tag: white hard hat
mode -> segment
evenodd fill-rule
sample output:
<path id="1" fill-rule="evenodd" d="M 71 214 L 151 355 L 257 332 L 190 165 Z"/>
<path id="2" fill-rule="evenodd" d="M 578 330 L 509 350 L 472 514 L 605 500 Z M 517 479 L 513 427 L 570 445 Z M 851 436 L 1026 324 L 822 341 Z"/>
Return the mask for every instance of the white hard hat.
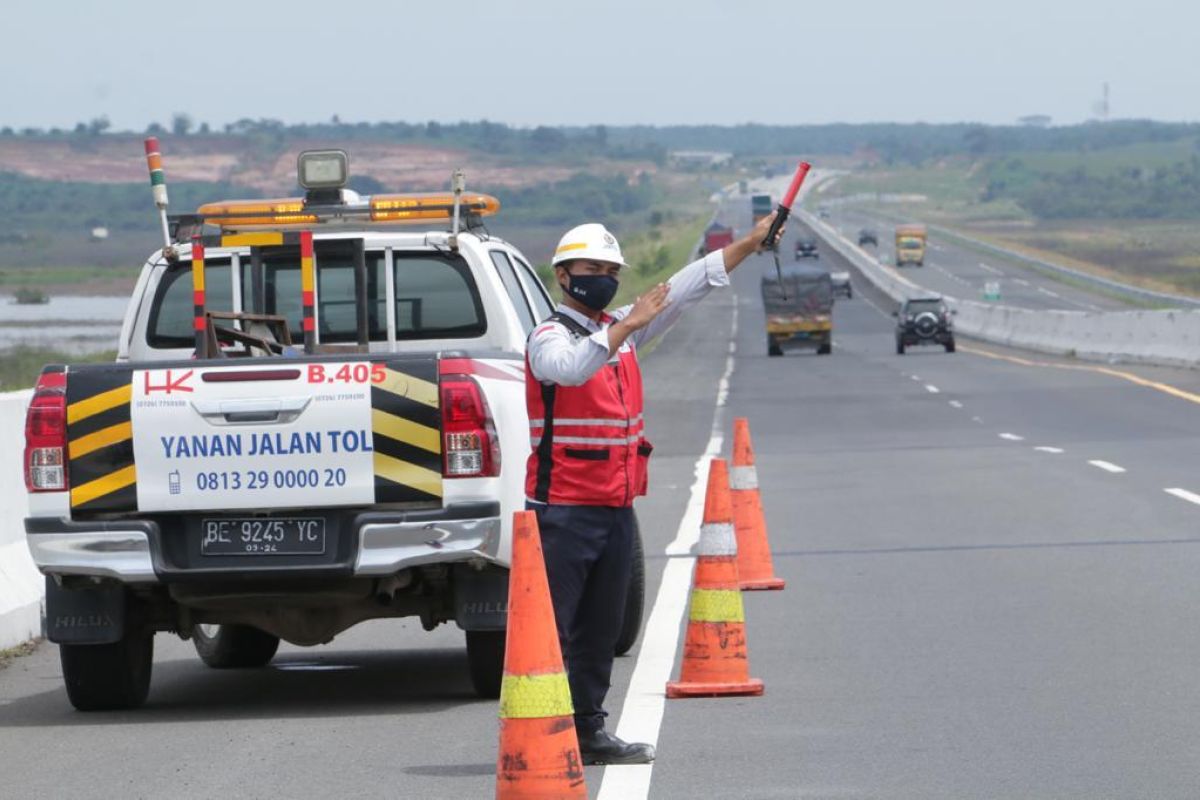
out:
<path id="1" fill-rule="evenodd" d="M 581 259 L 615 263 L 623 267 L 629 266 L 624 261 L 618 241 L 601 223 L 588 223 L 574 227 L 562 237 L 551 260 L 552 267 L 570 260 Z"/>

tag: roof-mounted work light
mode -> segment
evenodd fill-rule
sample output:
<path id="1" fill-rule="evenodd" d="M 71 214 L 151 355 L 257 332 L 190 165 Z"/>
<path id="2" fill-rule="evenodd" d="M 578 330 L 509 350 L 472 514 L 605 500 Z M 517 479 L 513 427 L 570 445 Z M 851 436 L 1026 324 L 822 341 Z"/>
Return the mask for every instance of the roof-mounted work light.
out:
<path id="1" fill-rule="evenodd" d="M 300 184 L 306 191 L 308 201 L 321 203 L 340 202 L 341 198 L 340 190 L 345 186 L 348 180 L 348 154 L 341 150 L 312 150 L 301 152 L 298 158 L 298 179 Z"/>

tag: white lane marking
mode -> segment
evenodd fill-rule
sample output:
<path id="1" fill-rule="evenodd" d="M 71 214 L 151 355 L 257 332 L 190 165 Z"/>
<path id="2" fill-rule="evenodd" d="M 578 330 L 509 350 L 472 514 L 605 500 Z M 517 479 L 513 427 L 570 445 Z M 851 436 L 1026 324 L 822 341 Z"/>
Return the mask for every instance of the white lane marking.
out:
<path id="1" fill-rule="evenodd" d="M 1015 278 L 1014 277 L 1013 282 L 1019 285 L 1027 287 L 1031 285 L 1029 281 L 1023 279 Z"/>
<path id="2" fill-rule="evenodd" d="M 1007 432 L 998 434 L 1000 438 L 1010 441 L 1023 441 L 1025 437 L 1010 433 Z"/>
<path id="3" fill-rule="evenodd" d="M 942 273 L 947 277 L 962 285 L 969 285 L 968 281 L 938 265 L 932 265 L 936 270 Z"/>
<path id="4" fill-rule="evenodd" d="M 1065 452 L 1062 448 L 1053 447 L 1047 446 L 1038 446 L 1034 448 L 1036 451 L 1054 454 L 1061 454 Z"/>
<path id="5" fill-rule="evenodd" d="M 735 362 L 732 351 L 719 384 L 710 437 L 703 454 L 696 462 L 689 499 L 675 538 L 664 550 L 668 558 L 649 618 L 646 624 L 615 734 L 626 741 L 644 742 L 657 745 L 665 708 L 665 687 L 672 674 L 695 561 L 690 551 L 698 541 L 704 506 L 709 462 L 721 452 L 724 440 L 721 430 L 722 412 Z M 653 766 L 649 765 L 613 765 L 605 768 L 596 800 L 645 800 L 649 795 Z M 731 338 L 736 339 L 738 315 L 734 305 Z"/>
<path id="6" fill-rule="evenodd" d="M 912 381 L 917 381 L 919 382 L 921 380 L 919 376 L 915 375 L 911 375 L 910 377 Z"/>
<path id="7" fill-rule="evenodd" d="M 927 384 L 925 387 L 929 393 L 936 394 L 941 391 L 937 387 L 933 385 Z"/>
<path id="8" fill-rule="evenodd" d="M 1038 292 L 1051 297 L 1056 298 L 1061 298 L 1061 296 L 1055 292 L 1039 286 L 1037 288 Z"/>
<path id="9" fill-rule="evenodd" d="M 972 421 L 978 423 L 982 423 L 983 421 L 981 417 L 975 416 L 976 417 L 972 417 Z"/>
<path id="10" fill-rule="evenodd" d="M 955 400 L 950 400 L 949 405 L 955 408 L 959 409 L 963 408 L 963 404 L 959 401 Z"/>
<path id="11" fill-rule="evenodd" d="M 983 262 L 979 262 L 980 268 L 997 275 L 1004 275 L 1004 272 Z"/>
<path id="12" fill-rule="evenodd" d="M 1180 488 L 1166 488 L 1165 492 L 1188 502 L 1198 505 L 1200 505 L 1200 495 Z"/>
<path id="13" fill-rule="evenodd" d="M 1107 461 L 1099 460 L 1089 460 L 1089 464 L 1105 471 L 1116 474 L 1127 472 L 1124 468 Z"/>

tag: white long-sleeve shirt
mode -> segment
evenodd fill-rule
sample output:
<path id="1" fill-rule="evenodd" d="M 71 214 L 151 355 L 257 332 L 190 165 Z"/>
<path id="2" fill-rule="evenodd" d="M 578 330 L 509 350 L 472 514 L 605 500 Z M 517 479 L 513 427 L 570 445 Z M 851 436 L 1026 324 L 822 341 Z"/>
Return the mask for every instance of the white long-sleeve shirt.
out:
<path id="1" fill-rule="evenodd" d="M 624 318 L 633 307 L 628 305 L 616 309 L 600 322 L 595 321 L 561 303 L 556 310 L 574 319 L 592 333 L 587 338 L 577 338 L 561 324 L 546 323 L 536 327 L 528 343 L 529 364 L 534 377 L 541 382 L 570 386 L 582 385 L 610 360 L 607 329 L 609 325 Z M 698 303 L 712 288 L 730 285 L 721 249 L 717 250 L 681 269 L 668 280 L 669 290 L 666 307 L 647 325 L 631 334 L 621 346 L 622 351 L 652 340 L 668 330 L 679 318 L 684 311 Z"/>

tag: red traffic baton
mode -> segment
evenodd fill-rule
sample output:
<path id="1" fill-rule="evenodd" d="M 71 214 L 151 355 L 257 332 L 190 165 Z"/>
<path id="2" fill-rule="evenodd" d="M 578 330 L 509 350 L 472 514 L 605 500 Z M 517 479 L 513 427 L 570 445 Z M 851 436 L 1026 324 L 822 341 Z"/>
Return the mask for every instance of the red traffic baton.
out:
<path id="1" fill-rule="evenodd" d="M 793 203 L 811 167 L 809 162 L 801 161 L 798 166 L 791 183 L 786 193 L 776 209 L 776 216 L 767 234 L 762 243 L 763 248 L 776 249 L 775 240 L 790 214 Z"/>

